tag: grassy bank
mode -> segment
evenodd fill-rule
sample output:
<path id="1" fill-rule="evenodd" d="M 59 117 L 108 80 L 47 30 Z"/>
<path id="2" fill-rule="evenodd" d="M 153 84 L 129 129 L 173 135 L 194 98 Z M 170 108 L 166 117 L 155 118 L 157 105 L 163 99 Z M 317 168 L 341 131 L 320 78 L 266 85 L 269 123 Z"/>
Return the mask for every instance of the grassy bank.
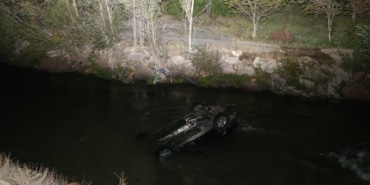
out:
<path id="1" fill-rule="evenodd" d="M 332 43 L 328 41 L 327 21 L 325 15 L 306 15 L 302 13 L 301 7 L 292 5 L 286 5 L 282 10 L 273 12 L 268 18 L 259 25 L 256 38 L 252 38 L 253 25 L 248 18 L 238 15 L 221 16 L 210 19 L 204 17 L 199 19 L 197 23 L 200 26 L 218 32 L 231 35 L 236 40 L 253 40 L 258 42 L 271 43 L 277 44 L 283 46 L 302 48 L 357 48 L 359 45 L 359 39 L 356 35 L 355 25 L 370 25 L 369 19 L 363 18 L 358 19 L 353 23 L 350 16 L 342 15 L 335 17 L 334 22 L 333 38 Z M 274 38 L 277 32 L 283 32 L 286 34 L 291 34 L 294 39 L 280 38 Z"/>

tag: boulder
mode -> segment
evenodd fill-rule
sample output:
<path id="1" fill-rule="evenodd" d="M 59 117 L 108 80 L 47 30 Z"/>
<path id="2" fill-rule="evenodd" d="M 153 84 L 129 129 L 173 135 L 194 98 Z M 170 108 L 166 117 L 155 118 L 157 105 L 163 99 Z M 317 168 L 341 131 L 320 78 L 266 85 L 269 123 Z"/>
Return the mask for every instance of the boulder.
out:
<path id="1" fill-rule="evenodd" d="M 352 58 L 353 58 L 353 56 L 354 50 L 352 49 L 321 49 L 321 52 L 327 54 L 333 59 L 337 62 L 343 62 L 342 56 L 346 56 Z"/>
<path id="2" fill-rule="evenodd" d="M 256 72 L 255 73 L 255 68 L 254 68 L 250 66 L 241 66 L 238 70 L 237 74 L 245 74 L 249 76 L 255 76 Z"/>
<path id="3" fill-rule="evenodd" d="M 270 60 L 270 61 L 262 63 L 261 68 L 261 70 L 267 73 L 272 74 L 277 68 L 277 62 L 274 60 Z"/>
<path id="4" fill-rule="evenodd" d="M 135 52 L 131 53 L 128 55 L 128 59 L 133 63 L 144 63 L 145 57 L 146 56 L 142 53 L 138 53 Z"/>
<path id="5" fill-rule="evenodd" d="M 185 59 L 185 57 L 178 55 L 177 56 L 171 57 L 171 58 L 170 62 L 171 61 L 173 65 L 177 66 L 181 66 L 191 61 Z"/>
<path id="6" fill-rule="evenodd" d="M 241 63 L 238 57 L 234 57 L 224 56 L 222 58 L 224 64 L 233 65 Z"/>
<path id="7" fill-rule="evenodd" d="M 224 63 L 222 64 L 221 65 L 221 66 L 223 73 L 228 74 L 237 72 L 235 70 L 235 69 L 234 65 L 226 64 L 228 63 Z"/>
<path id="8" fill-rule="evenodd" d="M 145 67 L 141 67 L 135 71 L 133 76 L 135 80 L 145 80 L 152 79 L 154 77 L 155 73 L 156 72 L 152 69 Z"/>
<path id="9" fill-rule="evenodd" d="M 312 81 L 305 79 L 299 79 L 299 83 L 303 85 L 308 88 L 314 88 L 315 87 L 315 83 Z"/>
<path id="10" fill-rule="evenodd" d="M 262 63 L 263 65 L 264 60 L 261 58 L 257 56 L 254 60 L 253 63 L 253 67 L 256 68 L 261 68 Z"/>

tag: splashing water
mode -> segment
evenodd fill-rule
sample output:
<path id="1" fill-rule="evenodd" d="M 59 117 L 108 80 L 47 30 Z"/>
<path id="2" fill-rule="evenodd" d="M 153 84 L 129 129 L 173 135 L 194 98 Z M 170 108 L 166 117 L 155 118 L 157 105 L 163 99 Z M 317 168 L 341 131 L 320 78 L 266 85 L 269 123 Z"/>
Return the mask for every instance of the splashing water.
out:
<path id="1" fill-rule="evenodd" d="M 330 156 L 337 158 L 339 163 L 340 163 L 343 168 L 349 169 L 354 172 L 357 176 L 366 181 L 370 182 L 370 152 L 369 148 L 362 148 L 362 147 L 359 149 L 352 149 L 339 153 L 331 153 Z"/>

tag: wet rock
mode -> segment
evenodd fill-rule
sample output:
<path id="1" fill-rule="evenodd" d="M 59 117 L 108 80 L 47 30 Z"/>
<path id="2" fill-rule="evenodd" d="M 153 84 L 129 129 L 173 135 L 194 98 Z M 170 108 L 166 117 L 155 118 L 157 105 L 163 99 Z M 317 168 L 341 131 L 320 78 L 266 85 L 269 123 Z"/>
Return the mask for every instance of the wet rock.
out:
<path id="1" fill-rule="evenodd" d="M 303 85 L 308 88 L 314 88 L 315 87 L 315 83 L 309 80 L 305 79 L 299 79 L 299 83 Z"/>
<path id="2" fill-rule="evenodd" d="M 141 67 L 135 71 L 133 76 L 135 80 L 139 80 L 139 81 L 151 79 L 153 78 L 155 74 L 154 70 L 146 67 Z"/>

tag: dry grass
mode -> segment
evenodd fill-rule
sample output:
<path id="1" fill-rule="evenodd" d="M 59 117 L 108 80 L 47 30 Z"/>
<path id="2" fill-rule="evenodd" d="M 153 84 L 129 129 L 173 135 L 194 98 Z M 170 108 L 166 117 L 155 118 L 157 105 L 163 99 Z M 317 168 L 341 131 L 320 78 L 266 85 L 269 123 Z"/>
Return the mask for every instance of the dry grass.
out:
<path id="1" fill-rule="evenodd" d="M 66 178 L 60 175 L 55 171 L 50 169 L 37 166 L 33 166 L 24 164 L 21 164 L 17 161 L 12 160 L 8 155 L 0 154 L 0 185 L 88 185 L 93 184 L 88 182 L 72 182 L 68 184 L 68 182 Z M 127 185 L 126 177 L 124 177 L 124 173 L 119 174 L 121 175 L 115 174 L 119 179 L 119 185 Z"/>
<path id="2" fill-rule="evenodd" d="M 34 168 L 29 165 L 21 164 L 17 161 L 15 162 L 10 159 L 10 157 L 2 154 L 0 154 L 0 184 L 5 185 L 12 185 L 16 184 L 29 185 L 68 185 L 67 180 L 59 175 L 54 171 L 47 168 L 38 167 Z"/>

